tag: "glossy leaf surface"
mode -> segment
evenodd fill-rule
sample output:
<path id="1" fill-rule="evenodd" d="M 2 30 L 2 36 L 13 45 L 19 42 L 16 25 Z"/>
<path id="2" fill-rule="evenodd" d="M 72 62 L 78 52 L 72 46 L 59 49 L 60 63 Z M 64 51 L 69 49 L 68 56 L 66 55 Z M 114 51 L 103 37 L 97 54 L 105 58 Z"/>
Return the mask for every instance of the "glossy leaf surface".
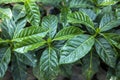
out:
<path id="1" fill-rule="evenodd" d="M 43 80 L 52 80 L 57 76 L 58 72 L 57 73 L 58 69 L 58 59 L 57 54 L 55 50 L 51 48 L 47 49 L 43 52 L 43 53 L 40 59 L 40 75 Z"/>
<path id="2" fill-rule="evenodd" d="M 81 34 L 82 33 L 84 32 L 79 28 L 77 27 L 68 27 L 66 28 L 65 28 L 59 31 L 56 35 L 54 40 L 64 40 L 69 39 L 76 36 L 77 35 Z"/>
<path id="3" fill-rule="evenodd" d="M 8 65 L 10 61 L 11 57 L 11 52 L 10 48 L 6 47 L 4 48 L 0 48 L 0 77 L 3 77 L 4 76 L 6 71 L 7 71 Z"/>
<path id="4" fill-rule="evenodd" d="M 82 35 L 79 35 L 67 41 L 65 45 L 62 47 L 60 57 L 60 64 L 72 63 L 80 59 L 86 55 L 90 50 L 92 47 L 94 43 L 94 37 L 89 35 L 84 35 L 86 34 Z"/>
<path id="5" fill-rule="evenodd" d="M 111 48 L 113 47 L 108 43 L 110 42 L 106 42 L 108 41 L 103 38 L 98 38 L 100 39 L 97 39 L 95 44 L 96 50 L 101 59 L 107 64 L 111 67 L 113 67 L 114 69 L 116 62 L 115 64 L 117 57 L 117 55 L 114 49 L 115 48 Z"/>

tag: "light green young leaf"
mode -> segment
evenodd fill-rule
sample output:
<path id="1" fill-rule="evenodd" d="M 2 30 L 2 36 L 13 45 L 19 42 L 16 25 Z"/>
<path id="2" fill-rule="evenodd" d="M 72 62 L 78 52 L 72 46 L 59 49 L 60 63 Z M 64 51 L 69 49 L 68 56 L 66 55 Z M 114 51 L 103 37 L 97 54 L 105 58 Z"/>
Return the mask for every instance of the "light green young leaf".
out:
<path id="1" fill-rule="evenodd" d="M 32 26 L 39 26 L 40 22 L 40 12 L 39 8 L 36 3 L 30 0 L 26 0 L 24 3 L 26 12 L 27 14 L 27 18 L 29 22 Z"/>
<path id="2" fill-rule="evenodd" d="M 98 54 L 103 61 L 108 65 L 113 68 L 114 68 L 116 63 L 117 57 L 117 55 L 115 51 L 109 43 L 108 41 L 103 38 L 99 38 L 97 39 L 96 40 L 95 47 Z"/>
<path id="3" fill-rule="evenodd" d="M 2 48 L 0 48 L 0 78 L 4 76 L 6 71 L 7 71 L 8 65 L 10 61 L 11 57 L 11 52 L 10 48 L 6 47 Z"/>
<path id="4" fill-rule="evenodd" d="M 56 75 L 57 77 L 58 71 L 58 59 L 57 54 L 55 50 L 51 48 L 49 48 L 45 50 L 42 55 L 40 59 L 40 73 L 41 79 L 46 80 L 51 80 L 55 79 Z"/>
<path id="5" fill-rule="evenodd" d="M 76 27 L 75 27 L 71 26 L 73 27 L 68 27 L 64 28 L 58 32 L 53 40 L 64 40 L 69 39 L 75 37 L 75 36 L 83 33 L 83 32 L 80 28 Z"/>
<path id="6" fill-rule="evenodd" d="M 119 26 L 120 25 L 119 21 L 120 23 L 120 19 L 117 19 L 114 15 L 110 13 L 111 14 L 105 14 L 102 18 L 100 22 L 99 29 L 100 27 L 101 32 L 103 32 L 111 29 Z"/>
<path id="7" fill-rule="evenodd" d="M 68 14 L 67 19 L 68 17 L 68 22 L 73 23 L 78 23 L 86 25 L 86 26 L 91 28 L 91 29 L 95 30 L 94 25 L 94 24 L 90 18 L 89 16 L 84 13 L 80 11 L 79 12 L 75 12 L 70 14 Z"/>
<path id="8" fill-rule="evenodd" d="M 83 34 L 84 35 L 79 35 L 67 41 L 65 45 L 62 47 L 60 57 L 60 64 L 63 64 L 72 63 L 80 59 L 86 55 L 91 49 L 94 43 L 94 37 L 89 35 Z"/>
<path id="9" fill-rule="evenodd" d="M 58 18 L 57 17 L 53 15 L 48 15 L 50 16 L 45 16 L 42 20 L 42 24 L 41 22 L 42 27 L 48 29 L 49 31 L 48 36 L 51 38 L 53 38 L 57 30 L 58 20 Z"/>

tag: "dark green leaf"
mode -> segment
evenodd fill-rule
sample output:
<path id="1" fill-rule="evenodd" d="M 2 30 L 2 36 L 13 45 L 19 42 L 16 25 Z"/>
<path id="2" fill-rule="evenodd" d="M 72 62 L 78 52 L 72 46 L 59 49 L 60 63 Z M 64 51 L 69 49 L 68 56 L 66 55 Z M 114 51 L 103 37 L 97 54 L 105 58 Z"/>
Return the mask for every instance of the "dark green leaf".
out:
<path id="1" fill-rule="evenodd" d="M 63 0 L 38 0 L 44 4 L 49 5 L 56 5 L 61 1 Z"/>
<path id="2" fill-rule="evenodd" d="M 60 66 L 61 72 L 63 75 L 68 77 L 72 75 L 72 69 L 73 65 L 69 64 L 65 64 L 67 65 L 62 65 Z"/>
<path id="3" fill-rule="evenodd" d="M 55 50 L 51 48 L 47 49 L 43 52 L 43 53 L 40 59 L 40 75 L 43 80 L 51 80 L 55 79 L 56 75 L 57 77 L 58 71 L 58 59 L 57 54 Z"/>
<path id="4" fill-rule="evenodd" d="M 30 53 L 21 54 L 17 53 L 16 55 L 19 60 L 20 61 L 25 64 L 30 66 L 35 67 L 36 66 L 36 62 L 37 62 L 36 56 L 34 52 L 28 52 Z"/>
<path id="5" fill-rule="evenodd" d="M 91 9 L 81 9 L 78 11 L 81 11 L 85 13 L 93 20 L 95 20 L 95 19 L 97 16 L 93 10 Z"/>
<path id="6" fill-rule="evenodd" d="M 107 64 L 111 67 L 113 67 L 114 68 L 116 63 L 117 55 L 115 51 L 112 47 L 108 42 L 108 41 L 103 38 L 98 38 L 97 40 L 96 38 L 96 43 L 95 44 L 96 50 L 101 59 Z"/>
<path id="7" fill-rule="evenodd" d="M 66 42 L 66 44 L 62 47 L 60 57 L 60 64 L 72 63 L 80 59 L 86 55 L 90 50 L 92 47 L 94 43 L 94 37 L 89 35 L 84 35 L 86 34 L 77 36 Z"/>
<path id="8" fill-rule="evenodd" d="M 91 50 L 90 54 L 87 55 L 83 58 L 82 63 L 82 70 L 83 74 L 86 78 L 86 80 L 91 80 L 91 79 L 95 73 L 99 70 L 100 60 L 99 62 L 99 57 L 92 51 Z"/>
<path id="9" fill-rule="evenodd" d="M 39 80 L 43 80 L 40 78 L 40 72 L 39 68 L 40 70 L 39 66 L 41 65 L 37 64 L 33 69 L 33 73 L 35 77 Z"/>
<path id="10" fill-rule="evenodd" d="M 44 44 L 47 42 L 40 37 L 34 36 L 33 37 L 29 37 L 26 39 L 22 40 L 22 41 L 15 44 L 14 47 L 14 51 L 15 51 L 19 53 L 28 53 L 26 52 L 34 50 L 38 48 L 39 48 L 39 47 L 44 45 Z"/>
<path id="11" fill-rule="evenodd" d="M 91 28 L 91 29 L 95 30 L 94 25 L 94 24 L 90 18 L 89 17 L 89 16 L 84 13 L 80 11 L 79 12 L 75 12 L 70 14 L 68 14 L 67 18 L 68 16 L 68 22 L 73 23 L 78 23 L 86 25 L 86 26 Z"/>
<path id="12" fill-rule="evenodd" d="M 88 3 L 91 3 L 86 0 L 71 0 L 69 6 L 71 8 L 79 8 L 83 7 L 82 8 L 90 7 L 92 6 Z"/>
<path id="13" fill-rule="evenodd" d="M 79 28 L 77 27 L 67 27 L 59 31 L 56 35 L 54 40 L 64 40 L 69 39 L 76 36 L 77 35 L 81 34 L 82 33 L 84 32 Z"/>
<path id="14" fill-rule="evenodd" d="M 67 18 L 68 13 L 71 13 L 71 10 L 67 7 L 62 7 L 60 15 L 60 21 L 62 24 L 64 28 L 66 25 L 68 25 Z"/>
<path id="15" fill-rule="evenodd" d="M 16 56 L 16 52 L 14 56 L 12 56 L 12 64 L 11 68 L 13 77 L 14 80 L 27 80 L 27 75 L 25 63 L 24 65 L 23 63 L 19 61 L 18 57 Z"/>
<path id="16" fill-rule="evenodd" d="M 110 13 L 111 14 L 105 14 L 102 18 L 100 22 L 99 29 L 100 27 L 101 32 L 103 32 L 111 29 L 119 26 L 120 25 L 119 21 L 120 23 L 120 19 L 117 19 L 114 15 Z"/>
<path id="17" fill-rule="evenodd" d="M 10 9 L 9 8 L 5 8 L 4 10 L 4 8 L 0 8 L 0 17 L 3 21 L 6 17 L 7 18 L 11 19 L 12 17 L 12 13 Z"/>
<path id="18" fill-rule="evenodd" d="M 118 1 L 116 0 L 103 0 L 103 2 L 98 5 L 103 6 L 107 6 L 116 4 Z"/>
<path id="19" fill-rule="evenodd" d="M 18 31 L 20 31 L 24 26 L 25 28 L 26 23 L 27 23 L 25 10 L 23 6 L 23 5 L 16 4 L 13 8 L 12 13 L 13 13 L 13 17 L 17 27 L 17 29 L 15 33 L 16 35 Z"/>
<path id="20" fill-rule="evenodd" d="M 116 69 L 116 75 L 119 79 L 118 80 L 120 79 L 120 60 L 117 65 L 115 71 Z"/>
<path id="21" fill-rule="evenodd" d="M 58 21 L 57 17 L 53 15 L 49 15 L 49 16 L 44 17 L 41 24 L 43 28 L 45 28 L 49 30 L 49 32 L 48 36 L 51 38 L 53 38 L 57 30 L 57 27 Z"/>
<path id="22" fill-rule="evenodd" d="M 37 49 L 39 47 L 45 44 L 46 42 L 46 41 L 42 39 L 47 33 L 47 31 L 42 28 L 36 27 L 28 27 L 30 28 L 26 28 L 22 30 L 14 37 L 13 41 L 17 42 L 15 45 L 14 51 L 21 53 L 25 53 L 31 50 Z"/>
<path id="23" fill-rule="evenodd" d="M 14 21 L 12 20 L 14 19 L 5 19 L 1 24 L 2 34 L 4 38 L 11 39 L 13 38 L 16 27 L 16 25 Z"/>
<path id="24" fill-rule="evenodd" d="M 35 37 L 41 37 L 42 38 L 46 36 L 47 32 L 48 31 L 42 28 L 31 26 L 32 27 L 25 28 L 22 30 L 15 36 L 14 37 L 13 41 L 19 42 L 25 39 Z"/>
<path id="25" fill-rule="evenodd" d="M 3 77 L 4 76 L 6 71 L 7 71 L 8 65 L 10 61 L 11 57 L 11 52 L 10 48 L 6 47 L 4 48 L 0 48 L 0 77 Z"/>
<path id="26" fill-rule="evenodd" d="M 23 0 L 0 0 L 0 4 L 3 3 L 12 3 L 19 2 L 23 2 Z"/>
<path id="27" fill-rule="evenodd" d="M 27 16 L 29 23 L 33 26 L 39 26 L 40 22 L 40 13 L 39 8 L 36 3 L 31 1 L 32 0 L 26 0 L 25 3 L 24 3 L 27 14 Z"/>
<path id="28" fill-rule="evenodd" d="M 25 9 L 23 5 L 17 4 L 15 4 L 12 10 L 13 17 L 15 22 L 20 19 L 25 17 L 26 15 Z"/>
<path id="29" fill-rule="evenodd" d="M 118 48 L 120 49 L 120 35 L 115 33 L 106 33 L 104 34 L 112 43 L 113 44 Z"/>

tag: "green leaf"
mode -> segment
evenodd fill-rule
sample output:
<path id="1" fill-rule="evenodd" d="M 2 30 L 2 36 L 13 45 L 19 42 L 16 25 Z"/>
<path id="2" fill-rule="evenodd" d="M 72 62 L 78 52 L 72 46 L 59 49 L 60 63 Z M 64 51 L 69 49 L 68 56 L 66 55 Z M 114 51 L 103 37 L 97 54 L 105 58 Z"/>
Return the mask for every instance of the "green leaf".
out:
<path id="1" fill-rule="evenodd" d="M 24 4 L 25 5 L 25 9 L 27 14 L 27 18 L 29 22 L 32 26 L 39 26 L 40 22 L 40 13 L 39 8 L 36 3 L 29 0 L 26 0 Z"/>
<path id="2" fill-rule="evenodd" d="M 84 8 L 78 10 L 81 11 L 85 13 L 93 20 L 95 20 L 97 16 L 95 12 L 91 9 L 82 9 Z"/>
<path id="3" fill-rule="evenodd" d="M 19 53 L 27 53 L 27 52 L 38 48 L 46 43 L 46 41 L 42 39 L 44 36 L 45 38 L 45 36 L 47 33 L 47 31 L 42 28 L 36 27 L 30 27 L 26 28 L 22 30 L 16 35 L 12 41 L 15 41 L 16 43 L 14 46 L 14 51 L 18 52 Z"/>
<path id="4" fill-rule="evenodd" d="M 117 19 L 114 15 L 110 13 L 111 14 L 105 14 L 102 18 L 100 22 L 99 29 L 100 27 L 101 32 L 103 32 L 111 29 L 119 26 L 120 25 L 119 21 L 120 23 L 120 19 Z"/>
<path id="5" fill-rule="evenodd" d="M 13 18 L 9 19 L 4 19 L 0 25 L 1 25 L 2 33 L 2 35 L 5 37 L 3 38 L 12 39 L 24 26 L 25 28 L 26 23 L 26 19 L 24 17 L 24 19 L 22 18 L 26 15 L 25 14 L 21 14 L 22 12 L 22 10 L 19 14 L 19 11 L 17 15 L 19 16 L 13 15 Z M 13 14 L 15 14 L 14 10 L 13 9 Z M 18 10 L 17 9 L 17 11 L 18 11 Z"/>
<path id="6" fill-rule="evenodd" d="M 20 42 L 25 39 L 35 37 L 41 37 L 42 38 L 46 36 L 47 32 L 48 31 L 44 29 L 39 27 L 32 26 L 30 27 L 25 28 L 19 32 L 18 33 L 17 35 L 16 33 L 16 37 L 15 35 L 13 41 Z"/>
<path id="7" fill-rule="evenodd" d="M 81 28 L 75 27 L 71 26 L 73 27 L 68 27 L 64 28 L 57 33 L 54 39 L 55 40 L 64 40 L 69 39 L 75 37 L 75 36 L 80 34 L 84 32 L 80 29 Z"/>
<path id="8" fill-rule="evenodd" d="M 105 33 L 104 35 L 111 41 L 113 45 L 115 45 L 119 50 L 120 48 L 120 35 L 115 33 Z"/>
<path id="9" fill-rule="evenodd" d="M 91 28 L 91 29 L 95 30 L 94 25 L 94 24 L 90 18 L 89 17 L 89 16 L 84 13 L 80 11 L 78 12 L 73 12 L 75 13 L 68 14 L 67 19 L 68 17 L 68 22 L 73 23 L 78 23 L 86 25 L 86 26 Z"/>
<path id="10" fill-rule="evenodd" d="M 27 22 L 26 17 L 25 9 L 24 9 L 23 5 L 18 5 L 16 4 L 13 8 L 12 13 L 13 11 L 13 15 L 14 21 L 16 25 L 16 29 L 14 33 L 14 36 L 16 36 L 16 35 L 20 30 L 24 28 Z"/>
<path id="11" fill-rule="evenodd" d="M 23 17 L 25 17 L 25 13 L 24 12 L 23 7 L 19 7 L 20 9 L 13 7 L 13 11 L 10 13 L 8 13 L 9 15 L 12 14 L 12 15 L 10 19 L 6 19 L 6 18 L 3 20 L 1 24 L 2 34 L 4 38 L 11 39 L 24 27 L 25 27 L 26 23 L 26 19 Z M 9 12 L 8 10 L 7 12 Z"/>
<path id="12" fill-rule="evenodd" d="M 18 52 L 19 53 L 28 53 L 26 52 L 34 50 L 42 46 L 47 42 L 40 37 L 34 36 L 33 37 L 29 37 L 25 39 L 20 42 L 17 42 L 14 46 L 14 51 Z"/>
<path id="13" fill-rule="evenodd" d="M 36 62 L 37 62 L 36 56 L 34 52 L 28 52 L 30 53 L 22 54 L 17 53 L 16 55 L 19 61 L 23 63 L 32 67 L 35 67 L 36 66 Z"/>
<path id="14" fill-rule="evenodd" d="M 58 59 L 57 54 L 55 50 L 51 48 L 47 49 L 43 52 L 43 53 L 40 59 L 40 73 L 41 79 L 46 80 L 52 80 L 57 76 L 58 72 Z"/>
<path id="15" fill-rule="evenodd" d="M 19 4 L 15 4 L 17 5 L 14 5 L 12 12 L 13 13 L 13 17 L 15 22 L 18 27 L 18 30 L 22 30 L 19 28 L 21 28 L 25 27 L 26 23 L 27 23 L 25 10 L 24 6 Z"/>
<path id="16" fill-rule="evenodd" d="M 19 2 L 23 2 L 23 0 L 0 0 L 0 4 L 3 3 L 14 3 Z"/>
<path id="17" fill-rule="evenodd" d="M 6 71 L 7 71 L 8 65 L 10 61 L 11 57 L 11 52 L 10 48 L 6 47 L 4 48 L 0 48 L 0 77 L 3 77 L 4 76 Z"/>
<path id="18" fill-rule="evenodd" d="M 12 63 L 11 67 L 13 78 L 15 80 L 27 80 L 27 74 L 26 69 L 26 65 L 19 61 L 18 57 L 16 56 L 16 52 L 14 56 L 12 56 Z"/>
<path id="19" fill-rule="evenodd" d="M 57 30 L 58 21 L 57 17 L 53 15 L 48 15 L 50 16 L 46 16 L 42 19 L 42 23 L 41 24 L 43 28 L 45 28 L 49 30 L 49 32 L 48 36 L 51 38 L 53 38 Z"/>
<path id="20" fill-rule="evenodd" d="M 60 3 L 60 1 L 63 1 L 61 0 L 39 0 L 39 2 L 41 2 L 46 5 L 56 5 Z"/>
<path id="21" fill-rule="evenodd" d="M 98 73 L 100 63 L 99 58 L 92 50 L 90 53 L 91 54 L 86 55 L 82 60 L 82 70 L 83 74 L 86 78 L 86 80 L 91 80 L 91 79 L 94 75 L 97 71 Z"/>
<path id="22" fill-rule="evenodd" d="M 11 8 L 0 8 L 0 17 L 3 21 L 6 17 L 7 18 L 11 19 L 12 17 L 12 13 L 10 9 Z"/>
<path id="23" fill-rule="evenodd" d="M 103 6 L 107 6 L 116 4 L 118 1 L 116 0 L 104 0 L 103 2 L 98 5 Z"/>
<path id="24" fill-rule="evenodd" d="M 86 0 L 71 0 L 69 6 L 71 8 L 79 8 L 83 7 L 82 8 L 90 7 L 92 6 L 88 3 L 91 3 Z"/>
<path id="25" fill-rule="evenodd" d="M 12 20 L 14 19 L 6 19 L 0 24 L 1 26 L 2 32 L 2 36 L 7 39 L 12 39 L 13 38 L 16 27 L 16 25 L 14 21 Z"/>
<path id="26" fill-rule="evenodd" d="M 108 41 L 103 38 L 100 38 L 96 39 L 95 47 L 98 54 L 103 61 L 111 67 L 114 68 L 116 63 L 117 55 L 115 51 L 112 46 L 108 43 Z"/>
<path id="27" fill-rule="evenodd" d="M 61 8 L 60 19 L 60 21 L 63 26 L 63 27 L 67 26 L 68 22 L 67 21 L 67 16 L 70 12 L 71 14 L 71 12 L 70 8 L 69 8 L 65 6 Z"/>
<path id="28" fill-rule="evenodd" d="M 80 59 L 86 55 L 91 49 L 94 43 L 94 37 L 93 36 L 82 34 L 84 35 L 80 35 L 73 38 L 67 41 L 65 45 L 62 47 L 60 57 L 60 64 L 72 63 Z"/>

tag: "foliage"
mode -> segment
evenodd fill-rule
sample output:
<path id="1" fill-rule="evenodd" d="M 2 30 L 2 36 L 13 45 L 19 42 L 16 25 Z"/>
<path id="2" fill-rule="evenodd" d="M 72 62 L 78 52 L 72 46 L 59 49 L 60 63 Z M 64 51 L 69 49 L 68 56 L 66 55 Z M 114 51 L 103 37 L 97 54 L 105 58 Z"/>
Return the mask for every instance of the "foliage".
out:
<path id="1" fill-rule="evenodd" d="M 108 74 L 108 80 L 111 80 L 114 76 L 117 79 L 114 80 L 119 80 L 120 68 L 120 30 L 119 28 L 120 24 L 120 13 L 119 0 L 1 0 L 0 3 L 0 32 L 0 78 L 3 78 L 9 66 L 12 73 L 14 80 L 26 80 L 27 76 L 27 67 L 29 66 L 33 68 L 33 72 L 38 80 L 55 80 L 57 76 L 64 73 L 70 75 L 68 70 L 70 70 L 73 65 L 80 64 L 82 68 L 83 75 L 85 76 L 86 80 L 91 80 L 94 75 L 99 71 L 100 64 L 105 64 L 109 69 L 107 70 Z M 53 13 L 55 9 L 57 13 Z M 114 72 L 110 71 L 113 70 Z"/>

